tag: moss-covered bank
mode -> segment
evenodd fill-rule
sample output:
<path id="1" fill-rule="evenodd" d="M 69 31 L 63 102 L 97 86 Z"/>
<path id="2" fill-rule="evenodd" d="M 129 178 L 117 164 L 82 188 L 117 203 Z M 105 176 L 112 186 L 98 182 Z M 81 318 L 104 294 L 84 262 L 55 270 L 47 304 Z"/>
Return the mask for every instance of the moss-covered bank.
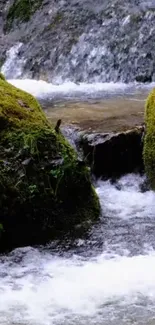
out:
<path id="1" fill-rule="evenodd" d="M 64 138 L 61 133 L 57 133 L 48 122 L 41 108 L 35 99 L 30 95 L 16 88 L 8 83 L 1 77 L 0 80 L 0 224 L 4 227 L 0 239 L 0 249 L 8 247 L 12 247 L 46 242 L 63 232 L 72 231 L 76 224 L 77 225 L 97 218 L 99 214 L 99 202 L 91 183 L 88 169 L 82 162 L 78 160 L 77 155 Z"/>
<path id="2" fill-rule="evenodd" d="M 144 149 L 143 153 L 145 169 L 148 178 L 150 182 L 152 188 L 155 190 L 155 89 L 151 91 L 151 92 L 147 99 L 145 111 L 145 118 L 146 130 L 144 142 Z"/>

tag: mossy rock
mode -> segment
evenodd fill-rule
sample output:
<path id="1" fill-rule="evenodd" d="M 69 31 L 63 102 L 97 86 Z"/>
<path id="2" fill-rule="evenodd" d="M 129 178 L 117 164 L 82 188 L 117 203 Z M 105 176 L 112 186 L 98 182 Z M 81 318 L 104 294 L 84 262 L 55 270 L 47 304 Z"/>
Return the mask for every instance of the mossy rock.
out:
<path id="1" fill-rule="evenodd" d="M 5 80 L 5 79 L 4 75 L 0 72 L 0 78 L 1 80 Z"/>
<path id="2" fill-rule="evenodd" d="M 145 117 L 146 131 L 144 141 L 144 147 L 143 154 L 145 169 L 146 173 L 151 185 L 152 189 L 154 189 L 155 191 L 155 89 L 153 89 L 149 95 L 146 104 L 145 113 Z"/>
<path id="3" fill-rule="evenodd" d="M 88 226 L 89 223 L 97 218 L 100 210 L 98 198 L 91 184 L 89 172 L 85 164 L 78 160 L 77 155 L 65 139 L 61 133 L 56 133 L 52 126 L 47 120 L 38 102 L 29 94 L 18 89 L 11 85 L 2 78 L 0 78 L 0 223 L 3 228 L 0 238 L 0 249 L 9 248 L 26 245 L 39 244 L 44 243 L 64 233 L 73 232 L 79 225 Z"/>

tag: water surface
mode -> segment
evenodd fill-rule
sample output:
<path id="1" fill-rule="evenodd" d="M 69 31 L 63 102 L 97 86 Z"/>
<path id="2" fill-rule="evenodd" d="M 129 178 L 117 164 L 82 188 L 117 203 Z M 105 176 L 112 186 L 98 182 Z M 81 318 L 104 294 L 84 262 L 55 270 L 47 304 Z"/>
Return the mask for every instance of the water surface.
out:
<path id="1" fill-rule="evenodd" d="M 18 87 L 31 93 L 38 98 L 50 121 L 54 124 L 58 119 L 62 119 L 62 125 L 73 125 L 78 127 L 81 129 L 89 131 L 109 132 L 113 131 L 115 132 L 129 129 L 138 126 L 144 122 L 144 109 L 147 96 L 150 91 L 154 86 L 154 83 L 145 85 L 133 83 L 132 84 L 116 83 L 104 83 L 84 84 L 66 83 L 59 85 L 50 84 L 44 81 L 30 80 L 24 79 L 26 80 L 10 80 L 11 83 Z"/>
<path id="2" fill-rule="evenodd" d="M 75 324 L 82 325 L 127 325 L 131 324 L 140 325 L 155 325 L 155 194 L 151 191 L 144 192 L 142 184 L 144 180 L 141 176 L 131 174 L 124 177 L 114 184 L 109 182 L 97 181 L 96 188 L 102 207 L 102 217 L 86 237 L 77 239 L 73 242 L 65 239 L 63 243 L 56 242 L 46 247 L 34 248 L 29 247 L 15 250 L 9 254 L 0 258 L 0 325 L 71 325 Z"/>

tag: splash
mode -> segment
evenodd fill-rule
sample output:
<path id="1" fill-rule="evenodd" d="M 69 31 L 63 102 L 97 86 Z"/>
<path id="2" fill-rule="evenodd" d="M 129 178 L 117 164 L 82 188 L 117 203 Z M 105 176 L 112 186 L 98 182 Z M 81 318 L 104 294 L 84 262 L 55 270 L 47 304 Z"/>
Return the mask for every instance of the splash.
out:
<path id="1" fill-rule="evenodd" d="M 15 86 L 30 93 L 36 97 L 42 99 L 46 99 L 50 100 L 57 99 L 71 99 L 77 98 L 81 99 L 106 98 L 110 96 L 129 94 L 133 95 L 137 92 L 142 92 L 147 94 L 149 90 L 155 86 L 154 83 L 143 86 L 143 85 L 135 83 L 126 84 L 124 83 L 116 83 L 112 82 L 108 83 L 79 83 L 67 82 L 57 85 L 40 80 L 36 80 L 24 79 L 20 80 L 16 79 L 10 79 L 9 77 L 9 82 Z"/>
<path id="2" fill-rule="evenodd" d="M 6 56 L 7 56 L 6 60 L 1 69 L 1 71 L 5 76 L 7 79 L 12 78 L 17 78 L 21 77 L 22 73 L 22 68 L 24 64 L 24 59 L 19 58 L 19 55 L 18 57 L 21 48 L 23 44 L 23 43 L 18 42 L 7 51 Z"/>
<path id="3" fill-rule="evenodd" d="M 52 246 L 40 249 L 29 247 L 15 250 L 7 256 L 1 256 L 0 263 L 0 324 L 7 325 L 17 324 L 24 325 L 70 325 L 74 324 L 83 325 L 104 325 L 145 325 L 153 324 L 155 309 L 155 246 L 154 222 L 155 208 L 155 194 L 150 191 L 140 191 L 145 179 L 136 175 L 127 175 L 114 184 L 100 181 L 96 185 L 103 211 L 103 215 L 97 228 L 93 228 L 93 233 L 89 240 L 79 239 L 76 245 L 68 252 L 61 249 L 55 252 Z M 96 250 L 98 242 L 100 246 L 100 251 Z M 131 247 L 134 246 L 135 251 L 133 253 Z M 99 242 L 101 236 L 103 242 Z M 126 241 L 126 249 L 123 248 Z M 92 245 L 90 253 L 89 245 Z M 93 237 L 96 232 L 96 239 Z"/>

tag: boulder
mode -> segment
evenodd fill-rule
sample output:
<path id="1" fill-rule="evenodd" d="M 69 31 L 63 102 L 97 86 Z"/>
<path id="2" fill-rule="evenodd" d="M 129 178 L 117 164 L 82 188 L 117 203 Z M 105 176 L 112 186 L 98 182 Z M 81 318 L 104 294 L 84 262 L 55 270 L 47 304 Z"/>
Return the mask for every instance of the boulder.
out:
<path id="1" fill-rule="evenodd" d="M 143 153 L 145 169 L 148 179 L 153 190 L 154 189 L 155 191 L 155 90 L 154 88 L 148 97 L 146 104 L 145 115 L 145 119 L 146 129 L 144 141 L 144 149 Z"/>
<path id="2" fill-rule="evenodd" d="M 98 177 L 109 178 L 118 177 L 126 173 L 138 171 L 143 171 L 142 147 L 143 149 L 143 135 L 144 127 L 142 126 L 125 132 L 117 133 L 106 133 L 98 134 L 100 133 L 92 134 L 85 134 L 81 136 L 78 142 L 78 146 L 82 149 L 84 157 L 87 162 L 91 167 L 92 172 Z"/>
<path id="3" fill-rule="evenodd" d="M 99 216 L 100 209 L 98 199 L 90 180 L 90 176 L 89 171 L 85 164 L 81 164 L 74 150 L 60 132 L 56 132 L 52 126 L 47 120 L 38 102 L 29 94 L 16 88 L 5 81 L 4 77 L 0 77 L 0 250 L 26 245 L 39 244 L 44 243 L 66 232 L 73 232 L 79 225 L 86 227 Z"/>

